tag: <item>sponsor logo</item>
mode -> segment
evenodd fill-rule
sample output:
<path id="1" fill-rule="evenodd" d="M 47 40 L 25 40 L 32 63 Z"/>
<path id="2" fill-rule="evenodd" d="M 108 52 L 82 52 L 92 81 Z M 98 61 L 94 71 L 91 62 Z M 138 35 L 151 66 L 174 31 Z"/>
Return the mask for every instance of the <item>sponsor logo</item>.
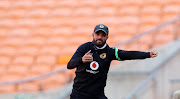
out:
<path id="1" fill-rule="evenodd" d="M 86 68 L 86 72 L 92 73 L 93 74 L 97 74 L 99 71 L 87 70 Z"/>
<path id="2" fill-rule="evenodd" d="M 97 70 L 99 68 L 99 64 L 95 61 L 94 61 L 90 63 L 90 68 L 93 70 Z"/>

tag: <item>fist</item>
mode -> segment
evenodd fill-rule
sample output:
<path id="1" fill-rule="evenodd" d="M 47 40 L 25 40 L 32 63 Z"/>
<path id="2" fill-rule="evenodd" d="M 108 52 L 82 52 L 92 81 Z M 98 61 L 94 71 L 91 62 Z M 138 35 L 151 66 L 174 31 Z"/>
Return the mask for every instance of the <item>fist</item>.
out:
<path id="1" fill-rule="evenodd" d="M 152 50 L 150 53 L 150 57 L 153 58 L 158 56 L 158 52 L 156 50 Z"/>
<path id="2" fill-rule="evenodd" d="M 89 50 L 82 58 L 83 63 L 90 62 L 94 61 L 93 60 L 92 54 L 91 56 L 90 54 L 91 50 Z"/>

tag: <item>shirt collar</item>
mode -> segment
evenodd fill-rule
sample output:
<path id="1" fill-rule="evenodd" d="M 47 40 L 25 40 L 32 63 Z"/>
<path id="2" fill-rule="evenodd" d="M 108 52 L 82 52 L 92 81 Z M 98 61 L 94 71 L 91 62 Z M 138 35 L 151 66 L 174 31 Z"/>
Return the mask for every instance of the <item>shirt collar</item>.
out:
<path id="1" fill-rule="evenodd" d="M 98 49 L 103 49 L 107 46 L 106 42 L 103 47 L 99 48 L 100 47 L 94 46 Z"/>

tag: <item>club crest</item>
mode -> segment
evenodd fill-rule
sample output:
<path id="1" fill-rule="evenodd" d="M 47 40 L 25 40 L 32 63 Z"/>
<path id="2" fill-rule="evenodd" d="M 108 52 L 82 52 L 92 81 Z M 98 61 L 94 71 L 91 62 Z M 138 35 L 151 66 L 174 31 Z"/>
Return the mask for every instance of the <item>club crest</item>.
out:
<path id="1" fill-rule="evenodd" d="M 101 55 L 100 53 L 100 58 L 105 59 L 106 57 L 106 53 L 102 53 Z"/>

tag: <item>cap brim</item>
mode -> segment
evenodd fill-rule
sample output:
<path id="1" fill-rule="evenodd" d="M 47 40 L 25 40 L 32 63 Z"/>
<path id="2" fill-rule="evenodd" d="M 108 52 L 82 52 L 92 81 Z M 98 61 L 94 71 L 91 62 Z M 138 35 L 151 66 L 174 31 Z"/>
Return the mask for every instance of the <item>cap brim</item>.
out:
<path id="1" fill-rule="evenodd" d="M 93 33 L 97 33 L 98 31 L 102 31 L 107 35 L 108 35 L 106 31 L 103 29 L 98 29 Z"/>

